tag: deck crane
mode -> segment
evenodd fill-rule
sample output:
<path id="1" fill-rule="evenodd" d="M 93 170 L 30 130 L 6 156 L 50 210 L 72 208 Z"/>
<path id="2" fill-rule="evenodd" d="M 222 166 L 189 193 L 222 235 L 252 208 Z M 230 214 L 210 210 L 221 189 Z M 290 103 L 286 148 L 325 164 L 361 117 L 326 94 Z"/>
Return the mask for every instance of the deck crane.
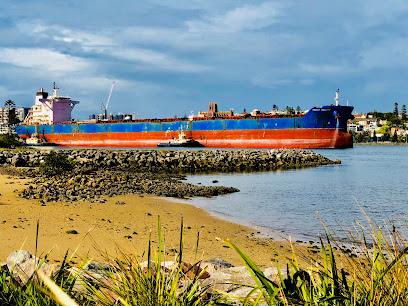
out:
<path id="1" fill-rule="evenodd" d="M 104 113 L 104 119 L 107 119 L 107 111 L 111 96 L 115 83 L 115 81 L 113 81 L 113 82 L 110 89 L 107 100 L 106 101 L 106 107 L 102 102 L 101 109 Z"/>

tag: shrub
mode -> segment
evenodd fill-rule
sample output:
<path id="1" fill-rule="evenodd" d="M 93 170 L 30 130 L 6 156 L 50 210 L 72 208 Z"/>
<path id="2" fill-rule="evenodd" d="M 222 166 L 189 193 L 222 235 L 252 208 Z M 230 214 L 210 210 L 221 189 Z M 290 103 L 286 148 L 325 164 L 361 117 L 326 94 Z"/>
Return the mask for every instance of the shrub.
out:
<path id="1" fill-rule="evenodd" d="M 13 134 L 5 134 L 0 136 L 0 148 L 9 148 L 16 147 L 21 145 L 20 141 L 18 140 L 18 136 Z"/>
<path id="2" fill-rule="evenodd" d="M 73 163 L 69 160 L 65 154 L 61 153 L 57 153 L 56 151 L 52 150 L 45 158 L 43 163 L 40 166 L 40 171 L 42 175 L 46 176 L 51 177 L 51 176 L 60 175 L 67 171 L 69 171 L 73 169 Z"/>

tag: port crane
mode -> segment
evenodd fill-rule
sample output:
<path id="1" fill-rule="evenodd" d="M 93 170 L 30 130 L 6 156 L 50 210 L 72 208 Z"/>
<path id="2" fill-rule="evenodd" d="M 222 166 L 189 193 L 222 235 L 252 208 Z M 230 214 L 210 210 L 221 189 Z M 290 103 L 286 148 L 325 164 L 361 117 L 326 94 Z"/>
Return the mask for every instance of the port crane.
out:
<path id="1" fill-rule="evenodd" d="M 110 89 L 107 100 L 106 101 L 106 105 L 103 103 L 102 102 L 101 109 L 104 113 L 103 113 L 104 115 L 104 119 L 107 119 L 107 111 L 110 100 L 115 83 L 115 81 L 113 81 L 113 82 Z"/>

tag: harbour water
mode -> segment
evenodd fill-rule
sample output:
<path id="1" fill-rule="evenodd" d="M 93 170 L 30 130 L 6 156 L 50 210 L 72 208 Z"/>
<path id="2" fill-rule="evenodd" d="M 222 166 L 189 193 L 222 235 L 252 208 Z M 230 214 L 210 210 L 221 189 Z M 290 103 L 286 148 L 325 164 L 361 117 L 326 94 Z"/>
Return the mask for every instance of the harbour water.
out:
<path id="1" fill-rule="evenodd" d="M 210 198 L 195 198 L 187 202 L 228 220 L 240 223 L 291 234 L 295 236 L 309 236 L 316 237 L 324 233 L 324 229 L 316 213 L 317 212 L 326 226 L 342 236 L 345 226 L 352 227 L 358 221 L 365 223 L 366 219 L 362 210 L 366 212 L 369 217 L 378 224 L 403 218 L 408 210 L 408 190 L 407 186 L 408 162 L 408 146 L 356 146 L 352 149 L 340 150 L 316 150 L 321 154 L 331 159 L 341 159 L 341 164 L 294 170 L 254 173 L 195 175 L 188 177 L 188 182 L 195 184 L 232 186 L 238 188 L 240 192 L 232 194 Z"/>

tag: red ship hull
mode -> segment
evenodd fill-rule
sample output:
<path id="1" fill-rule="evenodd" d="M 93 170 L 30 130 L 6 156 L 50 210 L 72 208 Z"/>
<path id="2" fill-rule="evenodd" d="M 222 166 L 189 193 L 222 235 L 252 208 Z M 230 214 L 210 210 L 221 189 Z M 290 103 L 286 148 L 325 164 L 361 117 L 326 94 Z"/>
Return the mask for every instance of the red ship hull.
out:
<path id="1" fill-rule="evenodd" d="M 221 148 L 308 148 L 312 149 L 327 148 L 341 149 L 353 147 L 353 142 L 352 135 L 337 129 L 278 129 L 274 130 L 247 130 L 195 131 L 186 131 L 187 137 L 195 139 L 206 147 Z M 44 134 L 39 137 L 45 137 L 48 142 L 57 144 L 61 146 L 77 147 L 156 147 L 158 143 L 167 142 L 169 139 L 177 137 L 177 132 L 124 132 L 120 133 L 90 133 Z M 25 138 L 23 134 L 19 136 Z"/>

